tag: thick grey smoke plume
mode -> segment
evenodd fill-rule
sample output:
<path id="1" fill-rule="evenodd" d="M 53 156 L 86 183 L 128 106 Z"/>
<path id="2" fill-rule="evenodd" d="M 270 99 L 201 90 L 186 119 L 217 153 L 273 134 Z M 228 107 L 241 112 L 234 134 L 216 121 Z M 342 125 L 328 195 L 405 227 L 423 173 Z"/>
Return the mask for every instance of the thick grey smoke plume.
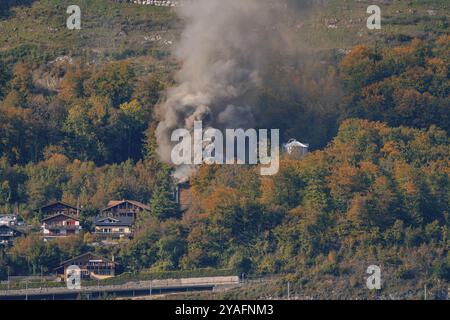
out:
<path id="1" fill-rule="evenodd" d="M 269 65 L 279 55 L 280 51 L 287 50 L 288 46 L 285 40 L 287 32 L 284 28 L 289 7 L 285 0 L 194 0 L 179 8 L 179 14 L 187 24 L 174 53 L 183 65 L 176 78 L 178 84 L 167 92 L 166 102 L 161 106 L 161 121 L 157 129 L 158 151 L 163 161 L 170 162 L 171 147 L 170 136 L 174 129 L 183 128 L 191 129 L 195 120 L 203 120 L 204 126 L 210 125 L 219 128 L 243 128 L 255 125 L 251 111 L 253 94 L 261 84 Z"/>

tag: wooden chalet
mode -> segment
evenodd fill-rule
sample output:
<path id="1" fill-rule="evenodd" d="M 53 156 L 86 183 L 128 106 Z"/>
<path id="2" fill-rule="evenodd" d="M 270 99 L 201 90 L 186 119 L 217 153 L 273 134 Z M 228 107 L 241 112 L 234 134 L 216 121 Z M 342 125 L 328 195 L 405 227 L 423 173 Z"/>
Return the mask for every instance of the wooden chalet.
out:
<path id="1" fill-rule="evenodd" d="M 103 240 L 110 239 L 114 240 L 128 238 L 128 239 L 132 238 L 133 234 L 133 226 L 134 220 L 132 216 L 128 216 L 106 217 L 99 216 L 94 218 L 95 234 L 101 237 Z"/>
<path id="2" fill-rule="evenodd" d="M 109 278 L 115 276 L 116 264 L 113 259 L 111 260 L 102 257 L 90 252 L 88 252 L 63 262 L 55 270 L 58 275 L 62 276 L 64 280 L 66 280 L 67 274 L 67 268 L 74 265 L 79 267 L 81 270 L 81 279 L 104 279 Z"/>
<path id="3" fill-rule="evenodd" d="M 131 200 L 123 200 L 119 201 L 110 201 L 105 209 L 104 208 L 98 216 L 94 218 L 94 222 L 95 234 L 99 236 L 104 240 L 108 239 L 115 240 L 127 238 L 130 239 L 133 235 L 133 228 L 136 218 L 141 212 L 150 210 L 150 207 L 142 203 Z"/>
<path id="4" fill-rule="evenodd" d="M 76 207 L 66 203 L 60 201 L 56 201 L 58 202 L 51 203 L 47 205 L 36 210 L 37 211 L 42 213 L 44 217 L 53 216 L 57 215 L 58 214 L 64 214 L 70 216 L 78 217 L 80 212 L 80 209 Z"/>
<path id="5" fill-rule="evenodd" d="M 144 211 L 150 210 L 150 207 L 146 205 L 136 201 L 128 200 L 123 200 L 119 201 L 110 201 L 107 206 L 107 207 L 102 210 L 101 216 L 106 217 L 132 217 L 134 221 L 138 214 Z"/>
<path id="6" fill-rule="evenodd" d="M 81 230 L 80 222 L 77 218 L 61 213 L 57 214 L 42 220 L 42 233 L 45 239 L 50 239 L 56 237 L 64 237 L 79 234 Z"/>
<path id="7" fill-rule="evenodd" d="M 23 232 L 20 231 L 9 225 L 0 225 L 0 246 L 10 246 L 12 245 L 14 240 L 19 237 L 23 235 Z"/>

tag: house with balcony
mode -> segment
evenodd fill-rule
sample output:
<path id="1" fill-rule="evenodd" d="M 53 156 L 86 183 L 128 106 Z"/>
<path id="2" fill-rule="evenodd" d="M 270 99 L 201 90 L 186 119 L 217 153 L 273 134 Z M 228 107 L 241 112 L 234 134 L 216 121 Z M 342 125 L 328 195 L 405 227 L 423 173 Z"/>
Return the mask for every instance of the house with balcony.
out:
<path id="1" fill-rule="evenodd" d="M 12 245 L 14 240 L 19 237 L 23 235 L 24 234 L 20 231 L 9 225 L 3 224 L 4 225 L 0 225 L 0 246 L 7 247 L 5 246 L 10 246 Z"/>
<path id="2" fill-rule="evenodd" d="M 60 237 L 65 237 L 73 235 L 79 234 L 82 228 L 81 227 L 80 222 L 77 218 L 61 213 L 54 215 L 49 217 L 42 220 L 42 234 L 45 240 Z"/>
<path id="3" fill-rule="evenodd" d="M 90 252 L 88 252 L 73 258 L 65 261 L 60 264 L 55 270 L 66 282 L 67 278 L 67 268 L 71 266 L 78 266 L 81 271 L 81 279 L 96 279 L 100 280 L 116 276 L 115 275 L 116 268 L 116 264 L 114 261 L 114 257 L 110 260 Z"/>
<path id="4" fill-rule="evenodd" d="M 118 201 L 114 200 L 109 202 L 107 206 L 101 212 L 97 217 L 95 217 L 93 222 L 96 236 L 97 234 L 103 240 L 107 240 L 129 239 L 133 237 L 133 228 L 136 220 L 140 213 L 150 210 L 150 207 L 137 201 L 129 200 L 124 200 Z"/>
<path id="5" fill-rule="evenodd" d="M 34 211 L 39 212 L 45 217 L 54 216 L 58 214 L 63 214 L 77 218 L 79 217 L 80 209 L 75 206 L 65 203 L 61 201 L 56 201 L 58 202 L 51 203 Z"/>
<path id="6" fill-rule="evenodd" d="M 149 211 L 150 207 L 137 201 L 129 200 L 114 201 L 109 202 L 106 208 L 102 209 L 100 216 L 105 217 L 131 217 L 134 221 L 139 214 L 144 211 Z"/>
<path id="7" fill-rule="evenodd" d="M 111 239 L 111 240 L 126 239 L 131 239 L 133 235 L 133 227 L 134 221 L 133 217 L 128 216 L 118 217 L 103 217 L 99 216 L 94 218 L 95 235 L 99 236 L 102 240 L 106 240 Z"/>

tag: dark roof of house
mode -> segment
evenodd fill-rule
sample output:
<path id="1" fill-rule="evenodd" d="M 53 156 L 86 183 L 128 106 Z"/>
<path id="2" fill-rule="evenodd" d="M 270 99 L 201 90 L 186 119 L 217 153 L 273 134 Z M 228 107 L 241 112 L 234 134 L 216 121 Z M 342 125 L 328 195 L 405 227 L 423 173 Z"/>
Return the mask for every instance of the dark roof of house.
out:
<path id="1" fill-rule="evenodd" d="M 62 262 L 55 270 L 59 269 L 69 264 L 69 265 L 73 262 L 86 256 L 89 255 L 93 258 L 97 260 L 102 260 L 117 265 L 117 263 L 113 261 L 100 256 L 95 254 L 91 252 L 87 252 L 85 253 L 67 260 Z"/>
<path id="2" fill-rule="evenodd" d="M 20 234 L 23 234 L 23 232 L 18 230 L 15 228 L 11 226 L 3 224 L 2 225 L 1 223 L 0 228 L 5 228 L 10 229 Z"/>
<path id="3" fill-rule="evenodd" d="M 77 208 L 76 207 L 61 201 L 55 201 L 57 202 L 50 203 L 42 207 L 35 210 L 36 211 L 44 211 L 46 209 L 56 205 L 60 205 L 76 210 L 80 210 L 81 212 L 81 209 Z"/>
<path id="4" fill-rule="evenodd" d="M 132 226 L 134 221 L 133 217 L 123 216 L 125 217 L 108 217 L 98 216 L 94 218 L 94 225 L 99 227 L 106 226 L 127 226 L 131 227 Z"/>
<path id="5" fill-rule="evenodd" d="M 113 208 L 120 205 L 124 203 L 128 203 L 138 207 L 144 210 L 150 210 L 150 207 L 140 202 L 131 200 L 123 200 L 119 201 L 113 200 L 109 202 L 107 207 L 101 210 L 104 211 Z"/>
<path id="6" fill-rule="evenodd" d="M 177 185 L 178 187 L 185 188 L 190 188 L 191 184 L 190 186 L 190 180 L 186 180 L 186 181 L 179 182 Z"/>
<path id="7" fill-rule="evenodd" d="M 72 216 L 61 213 L 57 213 L 59 214 L 56 214 L 52 216 L 46 218 L 41 221 L 43 222 L 54 219 L 55 218 L 59 216 L 64 216 L 70 219 L 78 221 L 80 220 Z"/>

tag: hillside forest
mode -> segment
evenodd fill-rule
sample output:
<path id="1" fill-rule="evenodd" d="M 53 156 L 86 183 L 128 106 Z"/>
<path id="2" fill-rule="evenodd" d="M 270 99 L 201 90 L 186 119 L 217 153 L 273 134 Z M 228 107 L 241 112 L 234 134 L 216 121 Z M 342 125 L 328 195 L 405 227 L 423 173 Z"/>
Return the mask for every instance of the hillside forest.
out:
<path id="1" fill-rule="evenodd" d="M 45 29 L 35 26 L 33 40 L 27 41 L 26 28 L 19 25 L 22 15 L 39 22 L 44 14 L 61 8 L 57 1 L 10 1 L 0 6 L 0 210 L 2 214 L 18 213 L 31 228 L 31 232 L 17 240 L 11 248 L 0 249 L 0 280 L 12 275 L 51 274 L 59 262 L 88 251 L 115 258 L 124 272 L 191 270 L 205 268 L 232 269 L 249 277 L 279 275 L 287 277 L 298 291 L 309 287 L 325 297 L 336 295 L 352 297 L 370 294 L 364 291 L 365 268 L 372 264 L 383 266 L 386 284 L 382 294 L 403 292 L 412 296 L 425 284 L 439 297 L 446 297 L 450 278 L 450 98 L 450 39 L 447 19 L 427 21 L 430 27 L 417 34 L 405 30 L 403 36 L 387 34 L 350 43 L 345 53 L 333 44 L 298 53 L 298 65 L 289 69 L 282 63 L 273 66 L 273 80 L 260 88 L 257 99 L 260 111 L 255 120 L 260 128 L 280 127 L 283 143 L 294 137 L 310 144 L 311 151 L 304 159 L 295 159 L 283 154 L 279 174 L 269 177 L 259 176 L 257 166 L 202 166 L 191 179 L 193 206 L 182 215 L 177 208 L 173 194 L 176 182 L 172 177 L 174 167 L 160 161 L 156 151 L 155 130 L 160 119 L 159 108 L 167 89 L 177 83 L 173 73 L 180 67 L 165 44 L 136 45 L 134 33 L 154 31 L 177 34 L 183 23 L 167 8 L 149 7 L 138 12 L 132 4 L 120 4 L 104 0 L 92 5 L 92 10 L 111 13 L 98 27 L 116 23 L 122 29 L 113 31 L 111 46 L 102 51 L 90 49 L 94 34 L 70 36 L 62 28 L 45 40 Z M 140 217 L 134 239 L 109 247 L 93 247 L 92 217 L 111 200 L 132 199 L 149 205 L 151 209 Z M 43 242 L 38 235 L 42 216 L 35 210 L 53 201 L 82 205 L 83 234 L 57 241 Z M 156 17 L 152 25 L 140 25 L 149 16 Z M 427 5 L 434 1 L 411 1 Z"/>

